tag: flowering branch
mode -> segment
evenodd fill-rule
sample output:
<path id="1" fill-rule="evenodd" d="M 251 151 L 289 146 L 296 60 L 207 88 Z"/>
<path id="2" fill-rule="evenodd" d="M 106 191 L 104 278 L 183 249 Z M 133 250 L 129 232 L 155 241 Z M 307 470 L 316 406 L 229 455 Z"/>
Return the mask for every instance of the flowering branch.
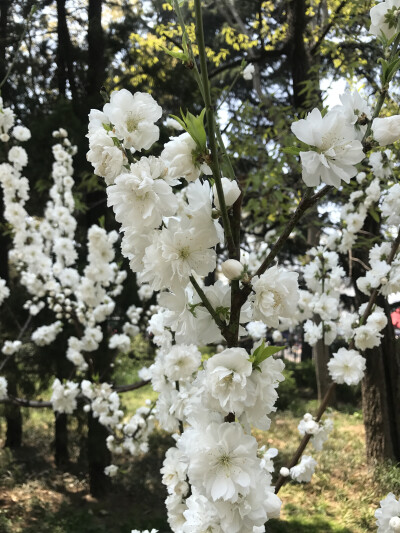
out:
<path id="1" fill-rule="evenodd" d="M 202 302 L 205 307 L 210 314 L 221 331 L 225 329 L 226 325 L 224 321 L 222 321 L 212 306 L 204 292 L 192 274 L 189 279 L 194 287 Z"/>
<path id="2" fill-rule="evenodd" d="M 18 336 L 16 340 L 20 341 L 27 328 L 28 328 L 32 319 L 32 315 L 29 315 L 23 326 L 20 331 Z M 8 362 L 15 354 L 16 353 L 11 353 L 11 354 L 7 356 L 5 360 L 0 364 L 0 372 L 1 372 Z"/>
<path id="3" fill-rule="evenodd" d="M 327 185 L 312 196 L 312 189 L 307 189 L 304 195 L 292 216 L 286 225 L 284 230 L 261 265 L 260 266 L 255 275 L 259 275 L 263 274 L 273 261 L 280 251 L 294 228 L 305 212 L 312 207 L 332 189 L 332 186 Z M 247 284 L 241 291 L 239 305 L 243 305 L 251 292 L 251 285 Z"/>
<path id="4" fill-rule="evenodd" d="M 39 408 L 53 408 L 53 403 L 49 401 L 31 400 L 12 396 L 8 396 L 7 398 L 0 399 L 0 404 L 12 404 L 24 407 Z M 143 387 L 149 384 L 151 380 L 141 380 L 141 381 L 131 384 L 114 387 L 112 391 L 119 393 L 123 393 L 138 389 Z M 76 399 L 78 400 L 86 398 L 83 394 L 79 394 Z"/>
<path id="5" fill-rule="evenodd" d="M 336 383 L 334 382 L 330 384 L 330 385 L 321 403 L 315 418 L 316 422 L 320 420 L 326 409 L 329 404 L 330 399 L 336 387 Z M 299 446 L 293 456 L 288 467 L 289 469 L 295 466 L 298 462 L 312 436 L 311 434 L 305 434 Z M 380 290 L 377 287 L 371 294 L 367 305 L 359 323 L 363 324 L 371 313 L 377 296 Z M 390 253 L 387 259 L 387 263 L 391 265 L 400 245 L 400 227 L 399 227 L 397 236 L 392 245 Z M 280 475 L 275 486 L 275 493 L 277 494 L 287 479 L 287 477 Z M 354 338 L 349 345 L 349 349 L 354 349 Z"/>

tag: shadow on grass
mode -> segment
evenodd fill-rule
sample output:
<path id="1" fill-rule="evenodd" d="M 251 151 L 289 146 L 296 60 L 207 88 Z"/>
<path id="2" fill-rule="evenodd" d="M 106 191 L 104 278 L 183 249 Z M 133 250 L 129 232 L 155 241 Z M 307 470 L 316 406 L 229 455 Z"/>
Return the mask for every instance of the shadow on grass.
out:
<path id="1" fill-rule="evenodd" d="M 71 533 L 128 533 L 133 529 L 145 530 L 155 528 L 161 533 L 171 533 L 164 513 L 161 517 L 158 509 L 151 513 L 141 507 L 139 502 L 129 508 L 126 501 L 122 509 L 114 500 L 112 508 L 109 502 L 105 502 L 89 505 L 76 501 L 75 505 L 68 503 L 63 503 L 56 512 L 41 503 L 33 501 L 30 514 L 22 523 L 18 523 L 14 520 L 0 522 L 0 533 L 12 533 L 17 530 L 26 533 Z"/>
<path id="2" fill-rule="evenodd" d="M 271 519 L 266 525 L 266 533 L 353 533 L 350 529 L 339 526 L 335 526 L 321 517 L 317 517 L 310 520 L 293 520 L 287 521 Z"/>

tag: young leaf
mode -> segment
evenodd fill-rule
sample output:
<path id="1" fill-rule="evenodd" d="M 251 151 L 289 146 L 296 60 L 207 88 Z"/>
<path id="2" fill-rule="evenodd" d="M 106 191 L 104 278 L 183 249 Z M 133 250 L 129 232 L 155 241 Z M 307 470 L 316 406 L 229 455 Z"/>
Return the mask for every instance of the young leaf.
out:
<path id="1" fill-rule="evenodd" d="M 253 355 L 250 360 L 252 361 L 253 367 L 257 368 L 264 360 L 285 348 L 285 346 L 265 346 L 265 341 L 254 351 Z"/>

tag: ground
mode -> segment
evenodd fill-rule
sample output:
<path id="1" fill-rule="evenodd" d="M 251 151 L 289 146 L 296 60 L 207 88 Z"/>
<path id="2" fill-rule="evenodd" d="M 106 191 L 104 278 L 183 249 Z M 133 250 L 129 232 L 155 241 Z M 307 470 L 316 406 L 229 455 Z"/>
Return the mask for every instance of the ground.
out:
<path id="1" fill-rule="evenodd" d="M 162 533 L 169 532 L 164 509 L 164 490 L 160 482 L 159 469 L 170 437 L 158 432 L 151 441 L 151 454 L 136 461 L 129 460 L 124 466 L 124 473 L 115 480 L 112 494 L 103 500 L 97 500 L 89 495 L 84 462 L 79 456 L 77 443 L 71 443 L 72 463 L 67 472 L 58 471 L 54 465 L 51 446 L 52 434 L 52 414 L 47 411 L 24 411 L 24 447 L 16 453 L 2 448 L 0 453 L 0 533 L 129 533 L 133 529 L 157 528 Z M 374 512 L 382 498 L 390 491 L 400 494 L 400 469 L 387 464 L 373 471 L 366 466 L 365 458 L 364 433 L 361 412 L 343 407 L 330 413 L 335 423 L 335 429 L 323 451 L 317 454 L 310 448 L 306 450 L 318 460 L 317 470 L 310 484 L 287 483 L 279 493 L 283 501 L 282 520 L 269 522 L 266 529 L 271 533 L 363 533 L 376 531 Z M 296 427 L 303 412 L 315 410 L 316 402 L 296 402 L 296 412 L 284 411 L 275 418 L 269 432 L 256 432 L 258 441 L 282 450 L 277 459 L 277 469 L 286 464 L 300 439 Z M 4 436 L 4 422 L 0 439 Z"/>

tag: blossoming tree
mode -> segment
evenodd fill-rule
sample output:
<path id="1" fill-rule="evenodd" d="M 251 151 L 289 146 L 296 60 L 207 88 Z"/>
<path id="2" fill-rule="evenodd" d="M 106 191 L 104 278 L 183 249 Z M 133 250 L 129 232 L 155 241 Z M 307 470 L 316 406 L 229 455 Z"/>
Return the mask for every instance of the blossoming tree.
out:
<path id="1" fill-rule="evenodd" d="M 300 482 L 310 480 L 316 462 L 308 456 L 301 456 L 311 436 L 322 436 L 315 444 L 318 450 L 330 429 L 330 423 L 321 426 L 319 422 L 336 383 L 359 384 L 367 365 L 360 352 L 375 345 L 387 319 L 375 303 L 377 293 L 397 290 L 397 255 L 400 238 L 396 229 L 392 233 L 392 243 L 376 251 L 392 281 L 388 287 L 380 274 L 375 275 L 375 288 L 366 304 L 359 309 L 347 336 L 349 344 L 334 354 L 328 366 L 333 381 L 315 418 L 307 414 L 298 429 L 304 438 L 288 469 L 283 469 L 273 491 L 269 471 L 261 461 L 255 440 L 249 434 L 251 426 L 268 429 L 283 368 L 282 361 L 272 356 L 279 348 L 258 344 L 250 353 L 239 345 L 246 331 L 241 325 L 260 320 L 268 327 L 276 328 L 296 319 L 299 297 L 296 273 L 272 264 L 303 213 L 318 202 L 333 187 L 339 188 L 357 175 L 357 168 L 376 141 L 381 147 L 399 139 L 395 128 L 390 133 L 385 130 L 396 123 L 396 117 L 379 118 L 389 83 L 398 67 L 397 60 L 398 33 L 394 44 L 382 36 L 389 55 L 383 73 L 384 88 L 372 112 L 357 93 L 343 95 L 342 105 L 323 115 L 316 109 L 292 126 L 293 132 L 305 147 L 299 151 L 305 184 L 310 187 L 326 184 L 315 192 L 308 188 L 287 225 L 262 262 L 251 272 L 241 257 L 242 238 L 240 228 L 242 196 L 216 120 L 208 78 L 200 1 L 195 0 L 195 10 L 199 67 L 196 61 L 178 2 L 174 5 L 182 31 L 183 52 L 175 56 L 192 67 L 204 99 L 205 109 L 198 117 L 188 113 L 177 121 L 186 132 L 168 142 L 159 157 L 137 157 L 137 153 L 158 137 L 153 123 L 162 113 L 148 95 L 137 93 L 133 96 L 125 90 L 113 93 L 101 112 L 92 110 L 89 124 L 90 160 L 107 181 L 108 204 L 112 206 L 123 233 L 122 249 L 141 282 L 147 282 L 160 293 L 159 301 L 162 306 L 157 324 L 159 351 L 151 372 L 153 386 L 159 393 L 157 404 L 158 419 L 163 428 L 176 433 L 176 446 L 168 451 L 162 472 L 168 489 L 167 507 L 170 525 L 174 531 L 263 531 L 265 522 L 279 511 L 280 502 L 276 494 L 288 475 Z M 338 265 L 337 254 L 321 248 L 313 252 L 316 259 L 305 274 L 315 294 L 313 310 L 322 320 L 320 325 L 306 325 L 309 340 L 323 338 L 329 345 L 336 336 L 337 300 L 340 279 L 345 272 Z M 214 284 L 205 286 L 201 280 L 217 267 L 216 244 L 224 248 L 222 271 L 230 281 L 229 285 Z M 225 343 L 226 348 L 202 363 L 199 354 L 195 344 Z M 361 214 L 353 223 L 353 233 L 357 232 L 364 219 Z M 177 202 L 172 190 L 180 181 L 182 185 Z M 377 192 L 371 186 L 366 194 L 373 202 Z M 344 231 L 344 249 L 349 246 L 350 236 Z M 393 204 L 395 191 L 388 190 L 389 204 Z M 251 76 L 253 69 L 246 68 L 245 77 Z M 372 286 L 364 283 L 364 291 L 369 292 Z M 110 146 L 105 156 L 102 145 Z M 206 116 L 207 134 L 202 123 Z M 274 457 L 263 450 L 263 457 Z M 383 213 L 388 211 L 384 198 Z M 212 176 L 212 188 L 206 176 Z"/>
<path id="2" fill-rule="evenodd" d="M 398 7 L 393 0 L 384 1 L 371 11 L 372 33 L 379 35 L 384 48 L 381 90 L 372 110 L 357 92 L 343 94 L 341 105 L 322 113 L 317 108 L 291 126 L 302 147 L 289 149 L 299 156 L 305 188 L 280 236 L 273 236 L 268 248 L 250 240 L 242 228 L 242 202 L 246 191 L 241 191 L 218 124 L 207 68 L 201 0 L 194 0 L 196 49 L 190 38 L 180 7 L 183 1 L 172 1 L 181 28 L 182 50 L 169 52 L 192 70 L 205 104 L 201 114 L 181 113 L 174 125 L 186 131 L 168 141 L 158 155 L 140 155 L 159 139 L 158 121 L 163 111 L 150 94 L 122 90 L 113 92 L 101 111 L 92 109 L 89 118 L 89 160 L 107 185 L 108 206 L 112 207 L 123 234 L 121 248 L 140 284 L 158 292 L 159 311 L 150 320 L 149 328 L 159 349 L 154 363 L 147 372 L 158 395 L 156 410 L 160 426 L 174 435 L 176 445 L 168 450 L 161 473 L 168 491 L 167 506 L 169 523 L 174 532 L 263 532 L 270 517 L 278 517 L 281 503 L 277 493 L 288 477 L 300 483 L 310 481 L 317 462 L 304 452 L 309 441 L 319 451 L 333 426 L 330 420 L 320 422 L 336 383 L 358 384 L 362 379 L 367 365 L 363 352 L 379 344 L 387 319 L 375 298 L 399 290 L 399 192 L 393 181 L 384 183 L 364 177 L 360 171 L 368 156 L 372 170 L 377 156 L 370 151 L 399 140 L 398 116 L 380 117 L 391 81 L 399 67 Z M 327 370 L 333 380 L 315 416 L 307 412 L 299 424 L 299 433 L 303 438 L 295 455 L 272 486 L 274 449 L 259 448 L 251 433 L 252 426 L 268 431 L 285 365 L 276 355 L 284 347 L 257 342 L 248 350 L 246 335 L 262 338 L 269 327 L 279 340 L 279 332 L 303 321 L 307 342 L 331 344 L 340 330 L 346 342 L 330 359 Z M 309 252 L 311 260 L 301 273 L 309 291 L 298 291 L 299 272 L 278 262 L 279 254 L 301 217 L 333 189 L 357 181 L 361 194 L 351 194 L 342 213 L 345 224 L 339 234 L 328 236 Z M 357 280 L 358 289 L 369 298 L 340 323 L 339 295 L 345 274 L 336 251 L 349 252 L 370 208 L 379 201 L 386 232 L 386 242 L 379 241 L 370 251 L 368 273 Z M 100 344 L 101 338 L 83 310 L 80 315 L 86 332 L 69 346 L 69 355 L 82 370 L 86 361 L 80 357 L 88 343 Z M 399 501 L 390 493 L 376 513 L 380 532 L 400 531 Z M 53 406 L 60 412 L 74 408 L 79 392 L 77 383 L 54 382 Z M 83 380 L 79 388 L 94 408 L 93 396 L 100 397 L 92 383 Z M 107 401 L 113 405 L 111 426 L 119 424 L 118 402 L 109 394 Z M 57 325 L 36 334 L 39 339 L 57 334 Z M 103 280 L 101 270 L 85 275 L 93 283 Z M 205 345 L 212 347 L 213 355 L 205 359 L 198 348 Z M 244 71 L 245 80 L 257 73 L 249 64 Z M 108 447 L 117 454 L 121 450 L 111 437 Z M 209 276 L 220 267 L 225 279 Z M 0 382 L 6 397 L 6 382 Z"/>

